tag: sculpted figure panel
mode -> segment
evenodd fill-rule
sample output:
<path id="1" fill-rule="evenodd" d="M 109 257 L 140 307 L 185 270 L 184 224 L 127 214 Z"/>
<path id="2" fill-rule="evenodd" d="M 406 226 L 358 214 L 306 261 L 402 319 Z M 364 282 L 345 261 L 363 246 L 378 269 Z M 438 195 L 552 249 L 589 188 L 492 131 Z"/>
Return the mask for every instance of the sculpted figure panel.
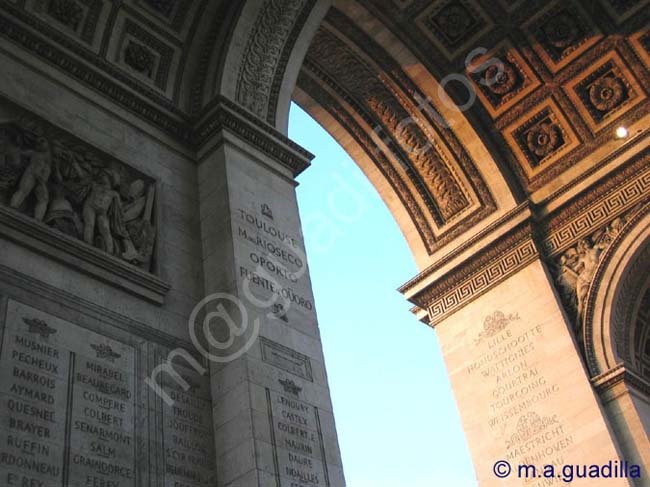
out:
<path id="1" fill-rule="evenodd" d="M 150 270 L 156 234 L 153 219 L 153 206 L 155 195 L 155 184 L 152 180 L 121 163 L 106 156 L 39 122 L 23 118 L 0 122 L 0 202 L 48 226 L 147 270 Z"/>

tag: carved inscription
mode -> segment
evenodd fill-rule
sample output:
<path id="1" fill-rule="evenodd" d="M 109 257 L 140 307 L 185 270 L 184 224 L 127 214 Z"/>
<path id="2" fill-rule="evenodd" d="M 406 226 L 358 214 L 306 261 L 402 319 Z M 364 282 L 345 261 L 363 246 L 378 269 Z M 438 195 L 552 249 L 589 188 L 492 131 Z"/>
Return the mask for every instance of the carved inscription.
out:
<path id="1" fill-rule="evenodd" d="M 496 311 L 484 319 L 483 329 L 474 340 L 476 357 L 467 367 L 466 372 L 469 377 L 489 385 L 486 392 L 488 396 L 484 398 L 488 413 L 487 426 L 496 438 L 503 438 L 505 459 L 513 463 L 538 465 L 549 464 L 564 465 L 564 459 L 561 453 L 573 443 L 573 438 L 558 415 L 544 416 L 538 413 L 549 399 L 556 397 L 561 390 L 559 384 L 549 380 L 538 366 L 536 358 L 540 342 L 544 337 L 544 325 L 528 325 L 517 314 Z"/>
<path id="2" fill-rule="evenodd" d="M 134 415 L 134 353 L 131 347 L 10 300 L 0 355 L 0 398 L 3 414 L 0 426 L 0 484 L 10 486 L 47 487 L 57 485 L 76 486 L 127 487 L 136 486 Z M 120 356 L 111 361 L 96 355 L 92 344 L 111 348 Z"/>
<path id="3" fill-rule="evenodd" d="M 247 254 L 244 261 L 239 267 L 239 278 L 249 281 L 251 289 L 256 289 L 267 295 L 274 294 L 278 296 L 278 300 L 282 306 L 274 313 L 279 320 L 288 321 L 285 311 L 290 305 L 309 311 L 313 310 L 312 300 L 301 291 L 303 279 L 306 274 L 305 254 L 301 238 L 284 229 L 273 220 L 271 211 L 268 205 L 260 205 L 261 211 L 253 212 L 240 208 L 234 212 L 233 219 L 236 223 L 235 236 L 240 241 L 246 243 Z"/>
<path id="4" fill-rule="evenodd" d="M 179 367 L 182 376 L 191 386 L 187 390 L 172 381 L 163 387 L 173 401 L 173 405 L 163 405 L 163 432 L 165 467 L 164 471 L 165 487 L 210 487 L 216 485 L 212 432 L 213 428 L 208 377 L 202 377 L 188 369 Z"/>
<path id="5" fill-rule="evenodd" d="M 309 357 L 282 345 L 260 336 L 260 340 L 262 351 L 262 357 L 263 361 L 272 365 L 309 381 L 313 381 L 311 365 Z"/>
<path id="6" fill-rule="evenodd" d="M 274 445 L 274 453 L 277 472 L 280 487 L 299 487 L 330 486 L 325 458 L 321 427 L 318 415 L 318 409 L 297 399 L 294 395 L 282 394 L 267 389 L 267 398 L 269 405 L 269 414 L 271 422 L 271 435 Z"/>

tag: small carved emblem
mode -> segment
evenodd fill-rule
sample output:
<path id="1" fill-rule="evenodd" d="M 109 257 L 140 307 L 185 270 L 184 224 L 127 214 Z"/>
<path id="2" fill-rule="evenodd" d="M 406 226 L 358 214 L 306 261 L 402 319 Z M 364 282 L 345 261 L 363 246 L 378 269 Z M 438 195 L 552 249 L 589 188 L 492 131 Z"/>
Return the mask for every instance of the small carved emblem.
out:
<path id="1" fill-rule="evenodd" d="M 48 339 L 51 334 L 57 333 L 57 330 L 49 326 L 45 321 L 35 318 L 23 318 L 24 323 L 28 325 L 28 332 L 31 333 L 40 335 L 44 339 Z"/>
<path id="2" fill-rule="evenodd" d="M 286 315 L 286 310 L 283 304 L 279 303 L 277 303 L 273 305 L 272 309 L 272 313 L 274 317 L 288 323 L 288 319 Z"/>
<path id="3" fill-rule="evenodd" d="M 271 220 L 273 220 L 273 214 L 271 209 L 269 205 L 267 204 L 262 204 L 261 207 L 261 211 L 262 215 L 270 219 Z"/>
<path id="4" fill-rule="evenodd" d="M 279 380 L 279 383 L 282 385 L 285 392 L 293 395 L 297 397 L 298 397 L 300 393 L 302 390 L 302 388 L 298 386 L 295 382 L 289 379 L 285 379 L 287 380 Z"/>
<path id="5" fill-rule="evenodd" d="M 98 345 L 94 344 L 89 345 L 94 349 L 96 353 L 96 357 L 107 360 L 110 362 L 114 363 L 116 359 L 121 357 L 121 355 L 113 351 L 113 350 L 109 345 L 103 344 Z"/>
<path id="6" fill-rule="evenodd" d="M 494 93 L 501 96 L 505 95 L 512 91 L 520 81 L 520 77 L 513 65 L 507 62 L 491 64 L 485 71 L 485 79 L 488 89 Z"/>
<path id="7" fill-rule="evenodd" d="M 475 339 L 475 344 L 479 344 L 485 339 L 492 337 L 506 328 L 511 322 L 519 319 L 519 314 L 505 314 L 500 310 L 495 311 L 484 319 L 483 327 L 483 331 L 480 332 L 477 339 Z"/>
<path id="8" fill-rule="evenodd" d="M 525 441 L 544 431 L 549 426 L 558 424 L 558 420 L 555 416 L 551 417 L 542 417 L 538 414 L 534 412 L 528 412 L 520 417 L 516 426 L 516 431 L 506 442 L 506 448 L 509 449 L 517 444 Z"/>

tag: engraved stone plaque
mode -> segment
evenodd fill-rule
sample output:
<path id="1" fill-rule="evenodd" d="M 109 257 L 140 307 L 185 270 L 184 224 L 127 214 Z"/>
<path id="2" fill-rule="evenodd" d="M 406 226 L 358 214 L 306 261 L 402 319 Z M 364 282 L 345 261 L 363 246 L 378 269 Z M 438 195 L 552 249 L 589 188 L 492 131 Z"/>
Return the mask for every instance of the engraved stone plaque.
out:
<path id="1" fill-rule="evenodd" d="M 136 485 L 136 469 L 134 464 L 136 456 L 135 421 L 135 352 L 133 347 L 17 302 L 9 300 L 0 353 L 0 399 L 3 413 L 0 425 L 0 485 L 45 487 L 62 485 L 73 487 L 101 486 L 106 487 L 130 487 Z"/>
<path id="2" fill-rule="evenodd" d="M 325 458 L 321 427 L 317 408 L 297 399 L 290 394 L 280 394 L 267 388 L 267 396 L 271 426 L 271 435 L 274 445 L 274 458 L 277 476 L 281 487 L 330 486 Z"/>
<path id="3" fill-rule="evenodd" d="M 174 402 L 170 404 L 163 404 L 163 445 L 165 462 L 164 487 L 211 487 L 216 485 L 214 458 L 214 444 L 212 435 L 213 427 L 208 376 L 203 376 L 188 368 L 177 366 L 178 371 L 190 387 L 186 389 L 176 382 L 170 380 L 168 384 L 163 385 L 165 391 Z"/>
<path id="4" fill-rule="evenodd" d="M 309 357 L 268 339 L 260 337 L 263 361 L 288 372 L 310 381 L 313 381 L 311 363 Z"/>

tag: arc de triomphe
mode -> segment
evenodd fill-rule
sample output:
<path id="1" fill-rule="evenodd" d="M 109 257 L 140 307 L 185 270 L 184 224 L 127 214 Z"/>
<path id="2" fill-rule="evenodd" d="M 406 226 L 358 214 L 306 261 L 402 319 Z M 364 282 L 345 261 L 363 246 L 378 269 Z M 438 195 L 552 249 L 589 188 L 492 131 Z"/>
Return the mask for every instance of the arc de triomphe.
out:
<path id="1" fill-rule="evenodd" d="M 312 155 L 286 137 L 289 106 L 293 99 L 323 125 L 353 157 L 385 201 L 405 235 L 421 272 L 400 289 L 420 320 L 436 328 L 481 486 L 561 484 L 563 479 L 518 479 L 516 465 L 603 465 L 620 459 L 639 466 L 641 479 L 610 478 L 603 486 L 648 485 L 650 471 L 650 205 L 650 21 L 648 3 L 640 0 L 494 0 L 2 0 L 0 14 L 0 486 L 144 487 L 263 486 L 305 487 L 345 485 L 295 196 L 295 176 L 308 167 Z M 506 479 L 494 464 L 502 459 L 514 468 Z M 593 479 L 576 479 L 572 485 L 593 486 Z"/>

